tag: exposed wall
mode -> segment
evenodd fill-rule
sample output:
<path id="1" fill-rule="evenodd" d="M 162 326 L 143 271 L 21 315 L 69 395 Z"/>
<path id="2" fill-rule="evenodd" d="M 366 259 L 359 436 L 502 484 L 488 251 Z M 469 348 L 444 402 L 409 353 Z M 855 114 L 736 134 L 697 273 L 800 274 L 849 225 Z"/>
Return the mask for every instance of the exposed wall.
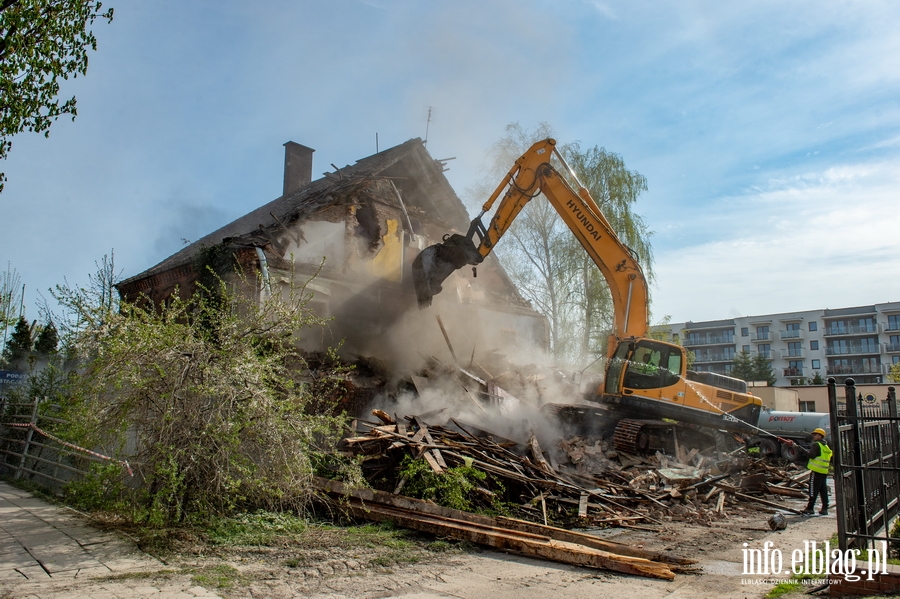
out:
<path id="1" fill-rule="evenodd" d="M 795 390 L 768 386 L 766 387 L 751 387 L 747 390 L 754 395 L 761 398 L 763 402 L 763 406 L 776 411 L 798 411 L 798 395 Z"/>

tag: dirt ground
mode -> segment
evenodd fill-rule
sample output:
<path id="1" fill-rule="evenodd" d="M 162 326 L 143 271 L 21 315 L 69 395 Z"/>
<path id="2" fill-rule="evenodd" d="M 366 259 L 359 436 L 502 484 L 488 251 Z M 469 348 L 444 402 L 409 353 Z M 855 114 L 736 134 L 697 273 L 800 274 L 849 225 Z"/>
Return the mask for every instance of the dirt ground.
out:
<path id="1" fill-rule="evenodd" d="M 672 582 L 552 563 L 417 535 L 411 543 L 348 543 L 345 536 L 326 530 L 302 546 L 229 548 L 226 552 L 188 543 L 181 552 L 165 556 L 164 569 L 101 579 L 59 581 L 43 587 L 38 597 L 76 597 L 93 595 L 101 587 L 108 597 L 126 596 L 123 589 L 134 588 L 136 577 L 145 588 L 173 589 L 203 586 L 225 598 L 284 599 L 299 597 L 326 598 L 364 598 L 403 597 L 408 599 L 447 598 L 533 599 L 564 596 L 568 599 L 615 597 L 721 599 L 763 597 L 777 582 L 765 578 L 785 580 L 788 576 L 743 576 L 743 542 L 751 548 L 761 548 L 766 540 L 789 556 L 794 549 L 802 549 L 804 540 L 827 541 L 836 531 L 836 518 L 787 516 L 787 530 L 770 532 L 766 523 L 771 511 L 731 505 L 727 517 L 708 525 L 669 521 L 657 531 L 615 528 L 592 532 L 604 538 L 699 560 L 697 573 L 679 573 Z M 800 501 L 785 504 L 797 508 Z"/>
<path id="2" fill-rule="evenodd" d="M 669 524 L 659 533 L 619 529 L 601 536 L 647 548 L 668 550 L 679 555 L 699 559 L 699 574 L 678 574 L 674 581 L 664 581 L 568 566 L 489 551 L 451 556 L 401 567 L 394 566 L 384 571 L 368 571 L 361 575 L 330 576 L 317 567 L 292 577 L 276 577 L 248 588 L 248 597 L 277 599 L 301 596 L 320 598 L 367 597 L 403 597 L 414 599 L 437 597 L 511 599 L 530 599 L 564 596 L 570 599 L 594 598 L 598 596 L 616 597 L 720 599 L 762 597 L 775 585 L 758 583 L 769 576 L 743 576 L 743 542 L 760 549 L 767 539 L 788 554 L 794 549 L 803 547 L 803 540 L 827 540 L 837 531 L 834 517 L 803 518 L 790 516 L 786 531 L 764 532 L 768 513 L 753 510 L 739 515 L 733 515 L 711 527 L 685 523 Z"/>

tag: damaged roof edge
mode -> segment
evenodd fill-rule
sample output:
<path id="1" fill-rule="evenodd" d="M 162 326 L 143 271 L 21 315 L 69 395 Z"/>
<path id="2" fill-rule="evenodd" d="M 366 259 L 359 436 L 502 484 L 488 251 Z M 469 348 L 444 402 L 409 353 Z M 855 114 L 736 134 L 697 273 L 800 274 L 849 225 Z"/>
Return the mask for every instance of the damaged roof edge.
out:
<path id="1" fill-rule="evenodd" d="M 431 205 L 424 208 L 437 211 L 439 217 L 450 225 L 465 228 L 469 217 L 467 211 L 444 175 L 442 165 L 431 157 L 420 138 L 415 138 L 401 144 L 359 160 L 354 164 L 339 169 L 339 177 L 336 181 L 326 176 L 311 182 L 258 208 L 188 245 L 154 266 L 115 285 L 119 289 L 169 270 L 189 265 L 202 248 L 217 245 L 229 238 L 240 237 L 249 234 L 263 226 L 271 226 L 289 221 L 290 217 L 302 211 L 309 201 L 336 188 L 340 189 L 356 180 L 381 176 L 399 180 L 397 165 L 406 161 L 405 169 L 414 172 L 413 182 L 421 190 L 421 194 Z"/>

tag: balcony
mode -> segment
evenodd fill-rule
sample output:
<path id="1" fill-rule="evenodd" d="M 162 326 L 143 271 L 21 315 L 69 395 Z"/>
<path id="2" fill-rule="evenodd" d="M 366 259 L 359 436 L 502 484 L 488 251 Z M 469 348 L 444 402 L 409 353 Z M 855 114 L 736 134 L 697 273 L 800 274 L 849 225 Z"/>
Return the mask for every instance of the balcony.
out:
<path id="1" fill-rule="evenodd" d="M 731 362 L 734 358 L 734 354 L 711 354 L 695 353 L 695 363 L 704 363 L 727 362 Z"/>
<path id="2" fill-rule="evenodd" d="M 803 368 L 802 367 L 798 368 L 783 368 L 783 377 L 794 377 L 803 376 Z"/>
<path id="3" fill-rule="evenodd" d="M 900 343 L 884 343 L 883 346 L 883 351 L 886 353 L 900 353 Z"/>
<path id="4" fill-rule="evenodd" d="M 774 353 L 771 350 L 767 351 L 762 351 L 752 352 L 763 357 L 767 359 L 772 359 L 772 353 Z"/>
<path id="5" fill-rule="evenodd" d="M 711 336 L 697 337 L 689 337 L 685 339 L 684 345 L 687 346 L 722 345 L 733 345 L 734 341 L 733 336 L 721 336 L 709 335 Z"/>
<path id="6" fill-rule="evenodd" d="M 782 358 L 787 359 L 801 359 L 806 357 L 803 347 L 798 349 L 786 349 L 780 350 L 780 354 Z"/>
<path id="7" fill-rule="evenodd" d="M 877 355 L 881 353 L 881 348 L 879 344 L 870 344 L 866 345 L 854 344 L 844 346 L 826 347 L 826 356 L 849 355 Z"/>
<path id="8" fill-rule="evenodd" d="M 783 330 L 779 331 L 779 336 L 781 340 L 796 340 L 803 339 L 803 331 L 798 329 L 796 330 Z"/>
<path id="9" fill-rule="evenodd" d="M 876 333 L 878 332 L 878 328 L 875 324 L 867 325 L 843 325 L 833 326 L 834 323 L 825 327 L 824 332 L 825 336 L 859 335 L 861 334 Z"/>
<path id="10" fill-rule="evenodd" d="M 891 322 L 887 323 L 882 323 L 881 325 L 883 332 L 900 331 L 900 322 Z"/>
<path id="11" fill-rule="evenodd" d="M 863 375 L 865 374 L 882 375 L 882 365 L 879 364 L 875 365 L 853 364 L 855 365 L 838 365 L 830 366 L 826 369 L 827 375 L 836 375 L 840 376 L 853 375 Z"/>
<path id="12" fill-rule="evenodd" d="M 751 342 L 765 342 L 772 341 L 772 335 L 771 331 L 766 333 L 751 333 L 750 338 Z"/>

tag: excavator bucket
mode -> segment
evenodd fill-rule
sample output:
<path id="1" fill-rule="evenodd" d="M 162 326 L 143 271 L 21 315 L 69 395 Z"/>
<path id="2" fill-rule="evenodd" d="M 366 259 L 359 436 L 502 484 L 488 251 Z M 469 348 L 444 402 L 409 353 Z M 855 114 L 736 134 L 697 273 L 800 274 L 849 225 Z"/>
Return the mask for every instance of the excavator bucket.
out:
<path id="1" fill-rule="evenodd" d="M 443 243 L 430 246 L 424 249 L 414 260 L 412 266 L 412 274 L 419 307 L 421 309 L 431 305 L 433 296 L 441 292 L 443 281 L 456 270 L 468 264 L 479 264 L 483 259 L 471 239 L 458 234 L 447 236 Z"/>

